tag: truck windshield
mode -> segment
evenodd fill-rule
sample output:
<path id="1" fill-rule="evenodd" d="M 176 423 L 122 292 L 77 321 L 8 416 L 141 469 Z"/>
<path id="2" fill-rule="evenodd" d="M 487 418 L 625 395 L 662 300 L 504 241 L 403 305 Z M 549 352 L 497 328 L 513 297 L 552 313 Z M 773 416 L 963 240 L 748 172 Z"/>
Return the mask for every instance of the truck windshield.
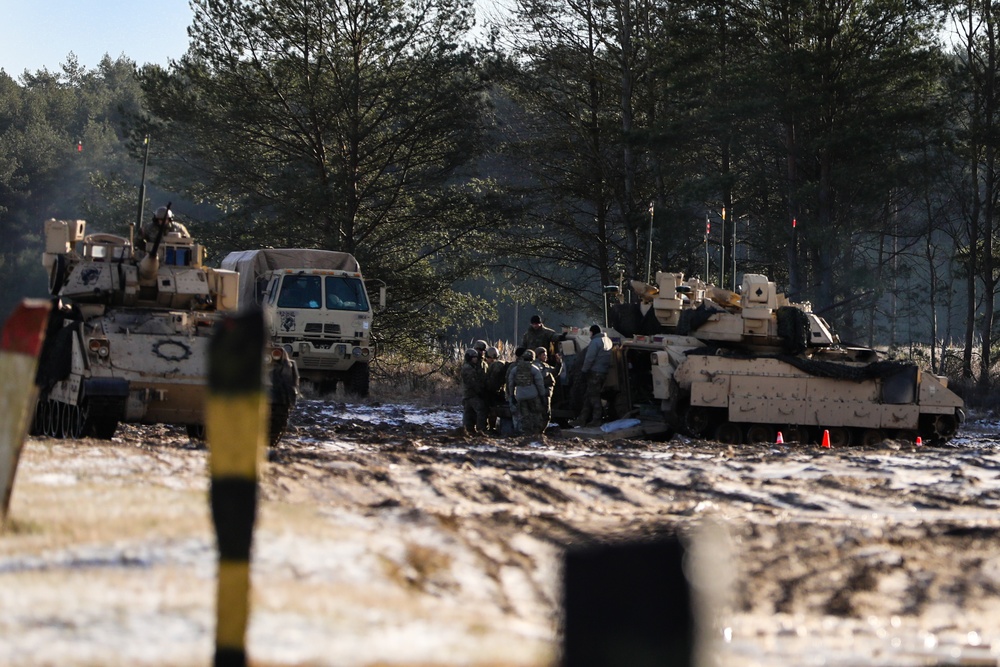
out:
<path id="1" fill-rule="evenodd" d="M 334 276 L 326 276 L 326 309 L 334 310 L 369 311 L 369 306 L 362 280 L 357 278 Z"/>
<path id="2" fill-rule="evenodd" d="M 320 309 L 322 302 L 321 277 L 313 275 L 287 275 L 283 279 L 278 299 L 277 306 L 285 308 L 299 308 Z"/>

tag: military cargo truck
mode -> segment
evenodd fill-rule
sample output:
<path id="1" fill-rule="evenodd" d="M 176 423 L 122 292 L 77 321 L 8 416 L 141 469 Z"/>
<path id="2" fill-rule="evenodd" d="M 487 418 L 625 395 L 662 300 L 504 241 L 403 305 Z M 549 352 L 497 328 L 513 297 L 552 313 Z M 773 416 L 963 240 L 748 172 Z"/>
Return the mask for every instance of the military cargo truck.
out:
<path id="1" fill-rule="evenodd" d="M 207 348 L 215 326 L 227 312 L 236 311 L 238 279 L 236 273 L 203 266 L 204 248 L 192 239 L 183 225 L 174 222 L 168 207 L 161 207 L 138 240 L 107 233 L 87 234 L 84 220 L 48 220 L 45 224 L 45 250 L 42 261 L 49 276 L 49 289 L 55 301 L 39 361 L 38 380 L 41 389 L 31 432 L 56 437 L 112 437 L 120 422 L 183 424 L 194 437 L 203 434 L 205 396 L 207 389 Z M 297 396 L 297 378 L 294 365 L 281 348 L 266 352 L 271 415 L 271 441 L 276 441 L 286 425 Z"/>
<path id="2" fill-rule="evenodd" d="M 827 322 L 812 312 L 809 304 L 791 303 L 764 275 L 745 275 L 739 294 L 684 277 L 681 273 L 660 273 L 655 286 L 636 281 L 631 284 L 640 301 L 617 309 L 609 334 L 615 343 L 613 367 L 604 387 L 608 419 L 629 416 L 661 423 L 663 432 L 678 432 L 732 444 L 775 441 L 778 431 L 784 441 L 818 442 L 827 433 L 831 445 L 874 444 L 888 437 L 941 443 L 954 436 L 965 417 L 964 400 L 949 389 L 947 379 L 925 371 L 910 362 L 883 360 L 874 349 L 842 344 Z M 562 346 L 566 369 L 563 414 L 572 413 L 578 399 L 572 369 L 590 337 L 586 330 L 568 329 Z"/>
<path id="3" fill-rule="evenodd" d="M 272 342 L 286 350 L 297 365 L 301 379 L 308 382 L 320 393 L 332 393 L 340 381 L 348 393 L 362 397 L 369 394 L 370 364 L 376 353 L 371 331 L 373 312 L 358 261 L 349 253 L 312 249 L 261 249 L 232 252 L 224 258 L 221 267 L 238 273 L 240 305 L 260 304 L 267 316 Z M 385 306 L 384 290 L 380 290 L 380 306 Z"/>

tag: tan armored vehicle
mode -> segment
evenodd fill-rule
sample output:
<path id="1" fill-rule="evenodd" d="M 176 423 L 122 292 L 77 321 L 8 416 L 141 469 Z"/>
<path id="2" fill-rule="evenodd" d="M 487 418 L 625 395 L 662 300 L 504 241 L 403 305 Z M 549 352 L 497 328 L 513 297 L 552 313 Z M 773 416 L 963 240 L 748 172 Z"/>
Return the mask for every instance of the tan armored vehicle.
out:
<path id="1" fill-rule="evenodd" d="M 805 304 L 790 303 L 765 276 L 746 274 L 739 294 L 673 273 L 659 272 L 654 286 L 635 281 L 631 284 L 641 303 L 626 317 L 617 317 L 618 330 L 608 331 L 615 343 L 615 363 L 604 389 L 612 417 L 632 416 L 662 423 L 663 428 L 729 443 L 774 442 L 780 431 L 783 441 L 819 442 L 826 432 L 832 445 L 872 444 L 889 437 L 940 443 L 954 436 L 965 416 L 963 399 L 948 389 L 947 380 L 907 362 L 880 360 L 874 350 L 843 345 L 830 327 Z M 585 348 L 589 335 L 570 329 L 563 344 L 567 370 L 571 372 L 577 351 Z"/>
<path id="2" fill-rule="evenodd" d="M 32 429 L 35 434 L 74 438 L 87 435 L 110 439 L 121 422 L 184 424 L 195 437 L 203 432 L 203 408 L 207 383 L 207 348 L 215 325 L 225 313 L 236 311 L 238 304 L 238 277 L 234 272 L 211 269 L 203 265 L 203 249 L 179 223 L 173 222 L 168 208 L 162 207 L 154 217 L 158 224 L 143 224 L 143 238 L 136 243 L 130 238 L 104 233 L 86 234 L 86 223 L 81 220 L 48 220 L 45 224 L 45 250 L 42 261 L 48 273 L 50 294 L 56 299 L 39 363 L 40 394 Z M 297 371 L 281 349 L 268 350 L 272 441 L 283 431 L 297 394 Z"/>

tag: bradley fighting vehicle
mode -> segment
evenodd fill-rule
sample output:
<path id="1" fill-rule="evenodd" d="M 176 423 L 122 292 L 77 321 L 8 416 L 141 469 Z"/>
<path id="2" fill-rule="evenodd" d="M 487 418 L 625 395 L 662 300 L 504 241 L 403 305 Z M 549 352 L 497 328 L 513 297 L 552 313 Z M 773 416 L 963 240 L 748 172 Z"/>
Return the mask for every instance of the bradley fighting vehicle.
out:
<path id="1" fill-rule="evenodd" d="M 152 221 L 142 225 L 143 237 L 136 246 L 130 238 L 104 233 L 86 234 L 85 220 L 48 220 L 45 224 L 45 250 L 42 262 L 49 274 L 49 289 L 55 301 L 39 363 L 38 377 L 40 392 L 31 432 L 58 437 L 92 436 L 109 439 L 120 422 L 185 424 L 193 437 L 203 435 L 203 406 L 207 390 L 208 346 L 214 327 L 225 313 L 237 311 L 237 274 L 203 266 L 203 247 L 195 242 L 180 223 L 173 222 L 169 207 L 160 207 Z M 271 410 L 271 443 L 275 442 L 284 429 L 297 396 L 297 370 L 282 349 L 272 349 L 266 354 Z"/>
<path id="2" fill-rule="evenodd" d="M 873 349 L 844 345 L 823 319 L 811 312 L 809 305 L 790 303 L 765 276 L 745 274 L 739 294 L 675 273 L 657 272 L 656 285 L 632 281 L 640 303 L 619 305 L 610 335 L 614 341 L 614 362 L 603 392 L 613 417 L 639 417 L 644 425 L 642 433 L 676 430 L 691 436 L 710 438 L 727 443 L 773 442 L 780 431 L 784 441 L 815 442 L 828 430 L 831 445 L 873 444 L 889 437 L 942 443 L 954 436 L 965 416 L 963 399 L 948 389 L 947 380 L 907 362 L 881 360 Z M 572 371 L 589 339 L 589 332 L 571 329 L 562 345 L 569 390 L 564 395 L 571 410 L 576 404 Z"/>

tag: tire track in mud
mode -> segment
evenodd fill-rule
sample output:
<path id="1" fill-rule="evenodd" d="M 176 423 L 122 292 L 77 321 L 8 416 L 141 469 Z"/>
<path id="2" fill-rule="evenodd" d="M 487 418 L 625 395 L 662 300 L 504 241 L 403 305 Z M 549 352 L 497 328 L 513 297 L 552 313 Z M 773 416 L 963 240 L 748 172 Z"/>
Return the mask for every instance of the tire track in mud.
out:
<path id="1" fill-rule="evenodd" d="M 270 451 L 262 486 L 264 500 L 303 507 L 333 519 L 333 529 L 369 540 L 356 547 L 359 557 L 407 595 L 436 600 L 454 598 L 458 605 L 494 607 L 503 619 L 514 619 L 557 641 L 559 555 L 567 546 L 691 532 L 707 522 L 725 526 L 731 544 L 730 575 L 734 583 L 718 614 L 735 639 L 724 648 L 726 665 L 760 664 L 756 650 L 776 666 L 802 664 L 774 647 L 793 646 L 800 636 L 809 651 L 829 652 L 827 664 L 929 664 L 925 655 L 884 661 L 894 648 L 886 643 L 885 629 L 902 634 L 903 646 L 926 645 L 929 635 L 941 646 L 974 631 L 986 639 L 1000 624 L 1000 438 L 987 431 L 971 432 L 949 447 L 917 447 L 907 442 L 887 442 L 878 447 L 825 450 L 815 446 L 727 445 L 676 438 L 668 442 L 586 440 L 574 436 L 506 439 L 466 438 L 452 424 L 426 418 L 429 411 L 411 406 L 370 406 L 301 401 L 286 437 Z M 148 466 L 152 484 L 202 485 L 204 448 L 169 427 L 130 427 L 108 448 L 139 449 L 144 457 L 122 463 L 122 478 L 137 465 Z M 299 566 L 330 579 L 339 577 L 319 560 Z M 836 662 L 836 646 L 850 653 L 850 660 Z"/>
<path id="2" fill-rule="evenodd" d="M 353 426 L 351 436 L 359 436 L 366 449 L 386 439 L 398 465 L 423 465 L 432 470 L 433 492 L 423 489 L 400 499 L 405 505 L 441 507 L 448 503 L 478 521 L 490 520 L 492 534 L 477 538 L 496 544 L 527 529 L 560 547 L 591 541 L 682 531 L 707 519 L 723 520 L 733 538 L 735 579 L 730 612 L 755 617 L 777 614 L 802 619 L 832 617 L 859 624 L 877 618 L 887 623 L 905 617 L 917 629 L 944 637 L 969 631 L 984 633 L 1000 618 L 1000 527 L 996 512 L 1000 498 L 1000 438 L 974 436 L 959 445 L 917 448 L 911 443 L 890 441 L 874 447 L 832 451 L 814 447 L 751 445 L 735 448 L 716 443 L 676 440 L 666 443 L 593 441 L 551 438 L 492 440 L 466 439 L 446 429 L 423 431 L 417 448 L 388 429 Z M 942 608 L 960 609 L 962 620 L 949 622 Z M 980 615 L 984 620 L 979 628 L 961 625 Z"/>

